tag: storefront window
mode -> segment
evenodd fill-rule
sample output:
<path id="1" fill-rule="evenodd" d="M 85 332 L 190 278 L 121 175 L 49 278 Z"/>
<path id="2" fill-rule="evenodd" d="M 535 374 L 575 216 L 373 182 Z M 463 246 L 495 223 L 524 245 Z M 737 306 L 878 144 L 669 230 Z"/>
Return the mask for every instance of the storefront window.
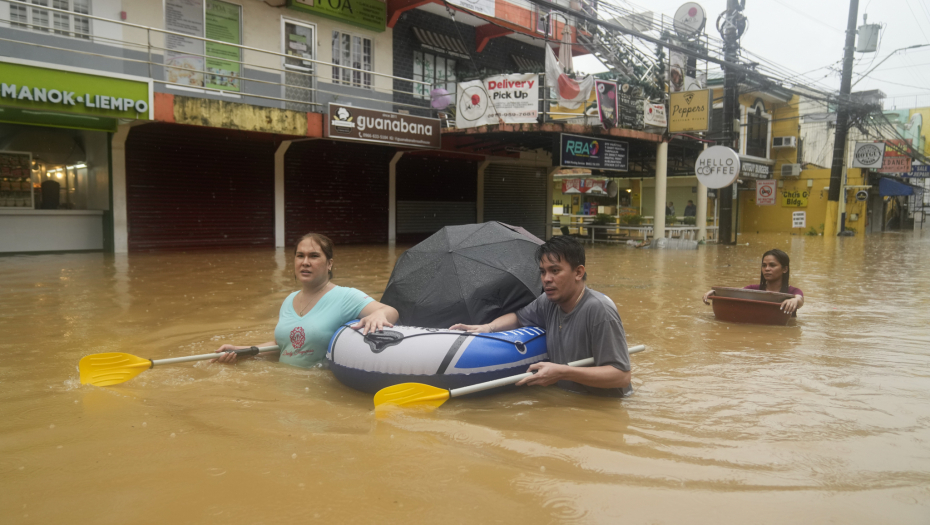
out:
<path id="1" fill-rule="evenodd" d="M 107 137 L 105 132 L 50 128 L 22 125 L 0 124 L 0 143 L 3 147 L 0 151 L 0 208 L 39 209 L 100 210 L 109 208 Z"/>
<path id="2" fill-rule="evenodd" d="M 755 113 L 749 113 L 747 116 L 747 131 L 746 154 L 752 156 L 767 158 L 768 130 L 768 119 L 761 115 L 760 110 Z"/>
<path id="3" fill-rule="evenodd" d="M 343 65 L 357 69 L 354 70 L 336 67 L 332 68 L 333 83 L 351 85 L 368 89 L 372 89 L 372 75 L 362 71 L 373 71 L 373 44 L 371 39 L 353 35 L 338 31 L 333 31 L 332 44 L 332 64 Z"/>
<path id="4" fill-rule="evenodd" d="M 441 87 L 453 94 L 456 90 L 455 60 L 420 52 L 414 52 L 414 63 L 413 80 L 431 83 L 432 87 Z M 414 84 L 414 91 L 418 99 L 429 99 L 431 87 L 421 84 Z"/>

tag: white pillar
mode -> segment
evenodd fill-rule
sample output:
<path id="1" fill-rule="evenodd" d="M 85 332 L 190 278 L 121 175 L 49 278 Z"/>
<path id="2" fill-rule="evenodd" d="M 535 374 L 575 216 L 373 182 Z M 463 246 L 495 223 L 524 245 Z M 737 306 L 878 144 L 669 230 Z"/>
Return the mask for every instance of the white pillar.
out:
<path id="1" fill-rule="evenodd" d="M 653 237 L 656 239 L 665 237 L 665 213 L 667 193 L 667 165 L 668 143 L 663 141 L 657 145 L 656 168 L 655 204 L 654 219 L 654 226 Z"/>
<path id="2" fill-rule="evenodd" d="M 274 208 L 275 230 L 275 248 L 285 247 L 285 167 L 284 162 L 286 152 L 293 141 L 283 141 L 278 147 L 275 153 L 274 168 Z"/>
<path id="3" fill-rule="evenodd" d="M 484 177 L 486 168 L 490 165 L 490 160 L 485 160 L 478 164 L 477 175 L 477 186 L 476 209 L 476 223 L 480 223 L 484 222 Z"/>
<path id="4" fill-rule="evenodd" d="M 114 253 L 128 253 L 128 224 L 125 144 L 131 128 L 144 122 L 132 122 L 127 124 L 120 124 L 111 139 L 111 148 L 112 204 L 114 236 Z"/>
<path id="5" fill-rule="evenodd" d="M 547 201 L 546 210 L 546 219 L 545 240 L 549 240 L 552 236 L 553 208 L 552 201 L 554 190 L 554 174 L 559 168 L 559 166 L 552 166 L 547 169 L 547 175 L 546 180 L 547 188 L 546 197 Z"/>
<path id="6" fill-rule="evenodd" d="M 707 223 L 706 219 L 707 209 L 707 199 L 708 191 L 707 187 L 698 180 L 697 185 L 696 221 L 698 229 L 697 241 L 707 241 Z M 708 143 L 704 143 L 704 149 L 708 149 Z"/>
<path id="7" fill-rule="evenodd" d="M 397 210 L 396 197 L 396 166 L 398 162 L 405 153 L 400 151 L 395 153 L 389 164 L 389 221 L 388 242 L 392 243 L 396 242 L 396 214 Z"/>

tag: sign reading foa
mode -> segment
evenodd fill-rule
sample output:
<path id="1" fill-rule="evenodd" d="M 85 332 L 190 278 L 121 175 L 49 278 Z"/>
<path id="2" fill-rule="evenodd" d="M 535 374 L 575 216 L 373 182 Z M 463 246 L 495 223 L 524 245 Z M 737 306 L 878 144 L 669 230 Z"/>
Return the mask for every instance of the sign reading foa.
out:
<path id="1" fill-rule="evenodd" d="M 440 121 L 435 119 L 329 103 L 329 121 L 327 136 L 332 139 L 399 145 L 411 147 L 439 148 L 441 144 L 440 133 Z"/>

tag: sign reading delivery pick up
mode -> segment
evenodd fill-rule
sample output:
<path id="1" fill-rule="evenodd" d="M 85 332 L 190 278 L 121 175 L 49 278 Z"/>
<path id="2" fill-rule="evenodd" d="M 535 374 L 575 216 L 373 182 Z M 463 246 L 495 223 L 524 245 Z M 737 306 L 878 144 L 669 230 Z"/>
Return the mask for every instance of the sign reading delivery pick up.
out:
<path id="1" fill-rule="evenodd" d="M 0 60 L 0 105 L 24 110 L 52 112 L 100 117 L 151 120 L 152 116 L 152 80 L 122 75 L 97 75 L 81 70 L 59 66 L 54 69 L 36 66 L 24 61 L 5 58 Z"/>
<path id="2" fill-rule="evenodd" d="M 719 189 L 733 184 L 739 176 L 741 165 L 739 157 L 735 151 L 725 146 L 714 146 L 702 151 L 695 164 L 695 168 L 697 179 L 709 189 Z"/>

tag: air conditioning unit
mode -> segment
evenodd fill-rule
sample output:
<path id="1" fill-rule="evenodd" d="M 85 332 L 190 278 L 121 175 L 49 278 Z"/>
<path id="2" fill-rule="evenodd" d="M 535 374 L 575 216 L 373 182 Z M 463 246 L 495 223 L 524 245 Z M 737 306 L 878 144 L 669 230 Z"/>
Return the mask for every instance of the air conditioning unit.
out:
<path id="1" fill-rule="evenodd" d="M 781 137 L 773 137 L 773 148 L 797 148 L 797 137 L 793 136 L 783 136 Z"/>
<path id="2" fill-rule="evenodd" d="M 801 164 L 783 164 L 781 167 L 781 177 L 796 177 L 800 175 L 802 169 Z"/>

